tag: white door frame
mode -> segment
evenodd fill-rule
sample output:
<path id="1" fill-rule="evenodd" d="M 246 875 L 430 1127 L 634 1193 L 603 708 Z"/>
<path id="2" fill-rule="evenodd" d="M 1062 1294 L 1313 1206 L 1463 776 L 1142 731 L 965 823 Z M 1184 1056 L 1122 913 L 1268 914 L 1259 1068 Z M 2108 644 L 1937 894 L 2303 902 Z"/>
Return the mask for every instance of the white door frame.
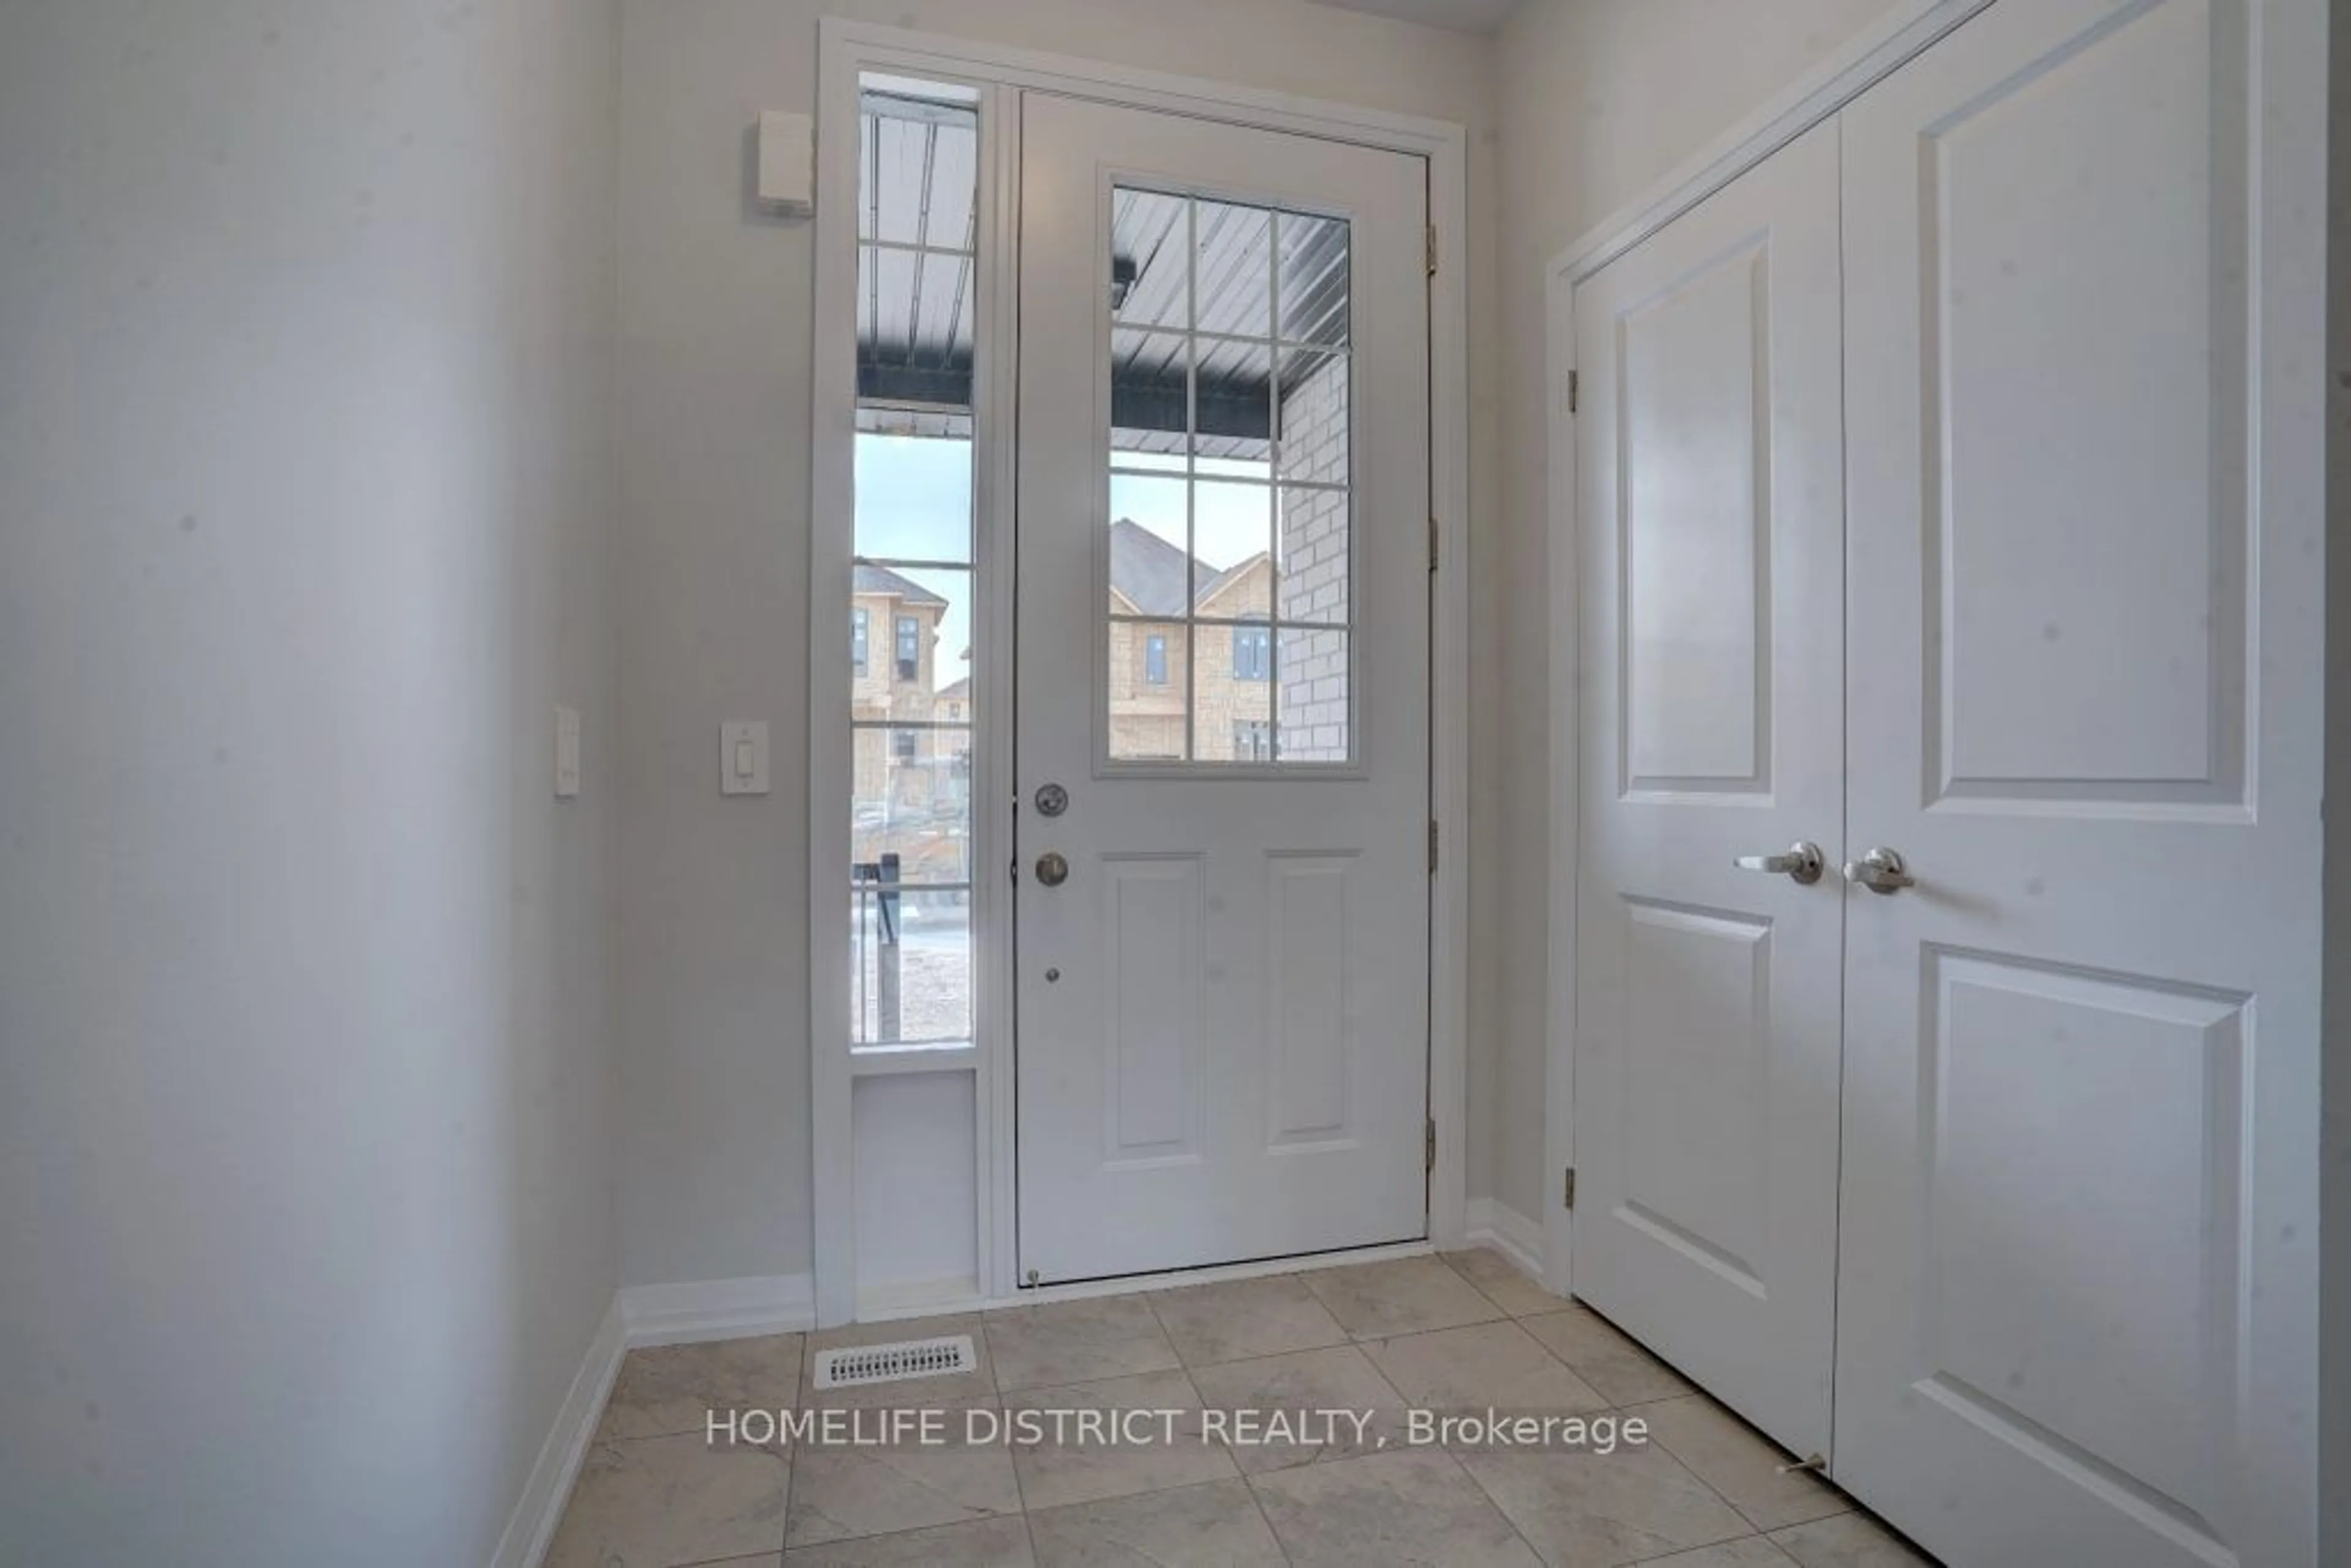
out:
<path id="1" fill-rule="evenodd" d="M 1012 821 L 1010 597 L 1009 511 L 1015 358 L 994 348 L 1013 341 L 1019 153 L 1015 99 L 1025 89 L 1320 137 L 1425 157 L 1439 256 L 1430 292 L 1432 509 L 1438 524 L 1432 610 L 1431 807 L 1443 850 L 1431 882 L 1430 1112 L 1437 1135 L 1429 1186 L 1429 1241 L 1458 1246 L 1466 1214 L 1468 715 L 1468 425 L 1466 131 L 1458 125 L 935 34 L 827 17 L 820 22 L 810 601 L 810 1017 L 815 1309 L 820 1326 L 859 1317 L 852 1106 L 854 1079 L 868 1072 L 966 1069 L 976 1074 L 977 1300 L 939 1299 L 940 1309 L 1016 1299 L 1009 889 L 987 868 L 1008 865 Z M 853 549 L 857 149 L 853 134 L 859 75 L 868 69 L 972 85 L 981 90 L 980 339 L 976 370 L 975 694 L 990 720 L 976 732 L 975 971 L 983 1001 L 970 1051 L 852 1055 L 847 926 L 839 917 L 849 871 L 852 769 L 848 595 Z"/>

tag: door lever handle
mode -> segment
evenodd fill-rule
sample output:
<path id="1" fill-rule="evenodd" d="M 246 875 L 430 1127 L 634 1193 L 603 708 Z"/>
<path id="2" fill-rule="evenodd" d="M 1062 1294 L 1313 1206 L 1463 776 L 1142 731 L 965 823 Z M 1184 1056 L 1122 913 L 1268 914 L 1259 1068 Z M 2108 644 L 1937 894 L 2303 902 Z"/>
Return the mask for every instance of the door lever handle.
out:
<path id="1" fill-rule="evenodd" d="M 1732 862 L 1737 869 L 1773 874 L 1785 874 L 1799 884 L 1810 885 L 1818 882 L 1823 874 L 1825 862 L 1822 851 L 1810 841 L 1798 841 L 1785 853 L 1736 857 Z"/>
<path id="2" fill-rule="evenodd" d="M 1859 862 L 1846 862 L 1842 873 L 1847 882 L 1883 895 L 1890 895 L 1902 889 L 1917 885 L 1915 877 L 1908 873 L 1902 856 L 1891 848 L 1873 847 Z"/>

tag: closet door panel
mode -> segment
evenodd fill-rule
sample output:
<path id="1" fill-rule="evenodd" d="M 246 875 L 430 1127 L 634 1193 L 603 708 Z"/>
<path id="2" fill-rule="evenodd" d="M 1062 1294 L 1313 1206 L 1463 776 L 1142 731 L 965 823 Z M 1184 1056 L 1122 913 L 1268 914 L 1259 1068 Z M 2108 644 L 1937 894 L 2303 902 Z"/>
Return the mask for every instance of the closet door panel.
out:
<path id="1" fill-rule="evenodd" d="M 1836 855 L 1842 804 L 1842 486 L 1838 436 L 1837 162 L 1834 126 L 1804 137 L 1576 288 L 1574 319 L 1583 404 L 1576 423 L 1583 708 L 1574 1127 L 1578 1176 L 1573 1269 L 1577 1293 L 1792 1450 L 1825 1453 L 1830 1439 L 1841 909 L 1834 875 L 1813 883 L 1735 864 L 1809 841 Z"/>
<path id="2" fill-rule="evenodd" d="M 2279 320 L 2314 312 L 2288 267 L 2297 219 L 2264 183 L 2264 138 L 2292 134 L 2307 102 L 2288 50 L 2314 0 L 2003 0 L 1856 102 L 1844 116 L 1851 606 L 1849 854 L 1896 850 L 1915 886 L 1849 890 L 1836 1479 L 1954 1563 L 2166 1564 L 2309 1562 L 2310 1184 L 2316 1016 L 2316 580 L 2295 564 L 2317 528 L 2280 491 Z"/>

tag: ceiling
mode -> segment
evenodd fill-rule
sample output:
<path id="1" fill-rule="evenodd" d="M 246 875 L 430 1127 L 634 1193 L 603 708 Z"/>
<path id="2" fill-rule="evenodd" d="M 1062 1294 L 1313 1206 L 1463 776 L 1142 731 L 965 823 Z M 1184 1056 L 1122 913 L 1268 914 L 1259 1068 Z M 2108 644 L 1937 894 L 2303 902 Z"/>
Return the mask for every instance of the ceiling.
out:
<path id="1" fill-rule="evenodd" d="M 1471 33 L 1487 33 L 1498 28 L 1516 7 L 1520 0 L 1310 0 L 1310 3 L 1405 20 L 1427 26 Z"/>

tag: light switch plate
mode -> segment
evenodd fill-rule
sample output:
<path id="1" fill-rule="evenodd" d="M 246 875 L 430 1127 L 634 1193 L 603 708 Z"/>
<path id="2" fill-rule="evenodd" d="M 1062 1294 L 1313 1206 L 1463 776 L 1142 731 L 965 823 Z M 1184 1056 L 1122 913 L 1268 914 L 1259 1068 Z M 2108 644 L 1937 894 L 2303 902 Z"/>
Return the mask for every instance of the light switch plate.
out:
<path id="1" fill-rule="evenodd" d="M 769 791 L 769 747 L 768 726 L 765 721 L 723 721 L 721 743 L 721 776 L 723 795 L 767 795 Z"/>
<path id="2" fill-rule="evenodd" d="M 578 710 L 568 706 L 558 706 L 556 710 L 555 750 L 555 796 L 562 800 L 575 798 L 580 793 L 580 718 Z"/>

